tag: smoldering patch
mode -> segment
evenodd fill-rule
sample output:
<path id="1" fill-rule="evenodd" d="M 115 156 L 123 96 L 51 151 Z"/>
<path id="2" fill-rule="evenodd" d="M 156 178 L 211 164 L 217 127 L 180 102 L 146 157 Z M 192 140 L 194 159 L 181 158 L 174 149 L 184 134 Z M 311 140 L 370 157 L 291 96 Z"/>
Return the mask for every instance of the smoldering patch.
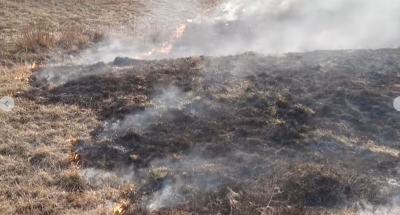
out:
<path id="1" fill-rule="evenodd" d="M 148 107 L 144 110 L 139 112 L 132 115 L 127 115 L 122 119 L 118 119 L 114 121 L 109 121 L 104 123 L 103 134 L 100 134 L 101 138 L 109 138 L 113 136 L 119 136 L 125 133 L 130 129 L 133 129 L 138 132 L 143 132 L 150 126 L 157 123 L 160 118 L 172 120 L 180 115 L 175 110 L 182 110 L 184 106 L 190 104 L 194 99 L 194 95 L 191 93 L 185 93 L 180 89 L 176 87 L 171 85 L 160 89 L 155 94 L 152 99 L 148 103 Z"/>

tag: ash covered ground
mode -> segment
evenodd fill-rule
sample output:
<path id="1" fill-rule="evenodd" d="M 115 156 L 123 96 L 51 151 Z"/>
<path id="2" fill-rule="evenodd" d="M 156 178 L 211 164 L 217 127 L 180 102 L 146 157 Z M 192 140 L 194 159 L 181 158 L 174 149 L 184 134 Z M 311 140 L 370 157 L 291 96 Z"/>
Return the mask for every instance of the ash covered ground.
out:
<path id="1" fill-rule="evenodd" d="M 149 213 L 159 214 L 196 212 L 200 214 L 321 214 L 337 210 L 368 210 L 363 206 L 369 205 L 386 210 L 395 209 L 396 199 L 399 194 L 399 124 L 400 116 L 391 103 L 400 93 L 400 49 L 380 49 L 376 50 L 318 51 L 303 53 L 292 53 L 276 56 L 247 52 L 243 54 L 219 57 L 194 57 L 146 61 L 127 58 L 116 58 L 113 62 L 79 67 L 68 68 L 73 78 L 51 80 L 67 80 L 54 87 L 48 87 L 40 71 L 33 79 L 33 90 L 23 95 L 43 104 L 62 103 L 91 108 L 104 123 L 91 133 L 92 138 L 79 140 L 71 150 L 71 154 L 78 153 L 80 158 L 72 161 L 84 166 L 82 173 L 88 180 L 92 189 L 96 189 L 106 183 L 129 181 L 135 184 L 135 189 L 123 194 L 130 202 L 130 214 Z M 107 172 L 117 173 L 119 180 L 107 178 Z"/>

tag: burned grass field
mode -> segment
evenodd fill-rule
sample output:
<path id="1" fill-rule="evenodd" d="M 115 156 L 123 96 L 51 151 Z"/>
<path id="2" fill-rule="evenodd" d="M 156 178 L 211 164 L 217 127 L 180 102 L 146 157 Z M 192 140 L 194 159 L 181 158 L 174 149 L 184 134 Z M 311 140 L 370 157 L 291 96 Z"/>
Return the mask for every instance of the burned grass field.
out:
<path id="1" fill-rule="evenodd" d="M 399 113 L 393 107 L 393 99 L 400 95 L 400 49 L 321 51 L 275 55 L 261 55 L 265 53 L 341 48 L 355 49 L 362 48 L 393 47 L 398 44 L 397 5 L 393 2 L 359 1 L 327 1 L 323 3 L 306 1 L 226 1 L 106 0 L 52 1 L 18 1 L 2 0 L 0 6 L 0 94 L 13 97 L 16 105 L 12 111 L 0 113 L 0 214 L 294 214 L 399 214 Z"/>
<path id="2" fill-rule="evenodd" d="M 83 136 L 77 136 L 69 142 L 69 163 L 76 171 L 54 185 L 77 196 L 109 189 L 118 194 L 97 200 L 105 202 L 116 210 L 128 214 L 322 214 L 352 214 L 363 211 L 386 210 L 398 211 L 395 200 L 399 194 L 397 179 L 399 175 L 399 115 L 392 106 L 393 99 L 400 94 L 400 55 L 398 49 L 348 51 L 320 51 L 272 56 L 266 56 L 250 52 L 238 55 L 219 57 L 196 57 L 148 61 L 117 57 L 112 63 L 77 67 L 68 67 L 69 73 L 60 68 L 45 68 L 31 75 L 31 88 L 15 96 L 41 106 L 58 105 L 86 109 L 98 123 Z M 69 201 L 82 201 L 78 196 Z M 80 119 L 84 121 L 84 116 L 72 116 Z"/>

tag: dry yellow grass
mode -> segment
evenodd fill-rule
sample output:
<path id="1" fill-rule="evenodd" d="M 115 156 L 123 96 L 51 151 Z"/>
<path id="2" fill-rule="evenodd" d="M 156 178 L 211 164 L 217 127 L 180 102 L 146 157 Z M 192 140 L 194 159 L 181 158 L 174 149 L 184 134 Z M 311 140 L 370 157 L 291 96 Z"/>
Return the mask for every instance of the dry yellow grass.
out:
<path id="1" fill-rule="evenodd" d="M 105 0 L 79 1 L 81 0 L 67 1 L 44 1 L 38 2 L 30 0 L 16 1 L 2 0 L 0 4 L 0 65 L 5 65 L 9 66 L 16 62 L 21 62 L 37 60 L 42 60 L 46 55 L 46 51 L 55 48 L 61 48 L 71 50 L 78 50 L 85 47 L 92 42 L 97 42 L 102 39 L 105 32 L 112 29 L 116 31 L 126 31 L 127 23 L 131 23 L 134 17 L 140 16 L 144 11 L 146 0 L 136 0 L 132 1 L 126 0 L 113 1 Z"/>
<path id="2" fill-rule="evenodd" d="M 112 27 L 120 27 L 128 20 L 130 15 L 140 15 L 143 10 L 145 1 L 36 1 L 24 0 L 20 1 L 2 0 L 0 4 L 0 96 L 9 95 L 15 97 L 16 107 L 10 112 L 0 111 L 0 169 L 2 173 L 0 177 L 0 208 L 1 214 L 105 214 L 113 210 L 105 206 L 104 199 L 117 199 L 120 193 L 118 188 L 109 187 L 98 190 L 85 190 L 85 182 L 69 164 L 68 160 L 70 145 L 67 140 L 77 137 L 82 138 L 88 138 L 88 131 L 94 129 L 99 123 L 92 111 L 76 106 L 56 105 L 45 105 L 22 98 L 17 98 L 19 94 L 29 89 L 28 79 L 48 54 L 52 50 L 78 51 L 102 39 L 106 31 Z"/>
<path id="3" fill-rule="evenodd" d="M 130 24 L 138 17 L 145 13 L 147 0 L 78 0 L 66 1 L 58 0 L 54 1 L 12 0 L 0 0 L 0 96 L 8 95 L 15 97 L 16 107 L 10 112 L 0 111 L 0 169 L 2 173 L 0 177 L 0 210 L 2 214 L 109 214 L 114 210 L 105 204 L 105 200 L 120 200 L 121 190 L 119 186 L 106 186 L 98 190 L 87 189 L 86 182 L 79 176 L 76 167 L 67 163 L 70 155 L 70 144 L 67 140 L 76 138 L 85 139 L 89 138 L 88 133 L 100 124 L 92 110 L 63 104 L 46 105 L 17 96 L 23 92 L 30 90 L 29 77 L 46 58 L 52 56 L 48 53 L 55 50 L 66 51 L 79 51 L 94 43 L 101 41 L 107 32 L 133 31 L 134 26 Z M 125 211 L 124 207 L 114 207 L 116 214 Z"/>

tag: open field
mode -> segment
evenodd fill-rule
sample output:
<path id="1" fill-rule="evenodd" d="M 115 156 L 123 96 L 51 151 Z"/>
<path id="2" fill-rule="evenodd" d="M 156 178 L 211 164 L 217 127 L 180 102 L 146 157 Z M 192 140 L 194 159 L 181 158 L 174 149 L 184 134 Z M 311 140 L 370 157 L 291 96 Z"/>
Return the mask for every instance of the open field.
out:
<path id="1" fill-rule="evenodd" d="M 399 138 L 400 115 L 392 106 L 393 99 L 400 95 L 400 49 L 319 51 L 268 56 L 251 52 L 220 57 L 202 56 L 157 60 L 140 60 L 120 57 L 111 62 L 101 62 L 90 65 L 62 64 L 63 56 L 76 55 L 113 35 L 109 33 L 134 34 L 143 39 L 152 34 L 136 29 L 154 29 L 141 26 L 144 21 L 155 14 L 149 5 L 158 4 L 164 7 L 169 2 L 144 0 L 132 1 L 85 0 L 77 1 L 0 1 L 0 96 L 9 95 L 15 99 L 16 107 L 10 112 L 0 112 L 0 210 L 2 214 L 272 214 L 400 214 L 398 206 L 400 193 Z M 205 11 L 215 6 L 216 1 L 203 1 L 200 8 Z M 182 19 L 189 19 L 188 9 L 182 8 Z M 189 38 L 194 33 L 184 32 L 182 38 Z M 144 17 L 137 24 L 132 17 Z M 25 14 L 24 18 L 17 18 L 16 13 Z M 57 64 L 47 65 L 48 61 L 57 61 Z M 193 23 L 187 29 L 196 28 L 197 24 Z M 172 47 L 172 53 L 181 47 Z M 172 12 L 176 6 L 168 6 Z"/>

